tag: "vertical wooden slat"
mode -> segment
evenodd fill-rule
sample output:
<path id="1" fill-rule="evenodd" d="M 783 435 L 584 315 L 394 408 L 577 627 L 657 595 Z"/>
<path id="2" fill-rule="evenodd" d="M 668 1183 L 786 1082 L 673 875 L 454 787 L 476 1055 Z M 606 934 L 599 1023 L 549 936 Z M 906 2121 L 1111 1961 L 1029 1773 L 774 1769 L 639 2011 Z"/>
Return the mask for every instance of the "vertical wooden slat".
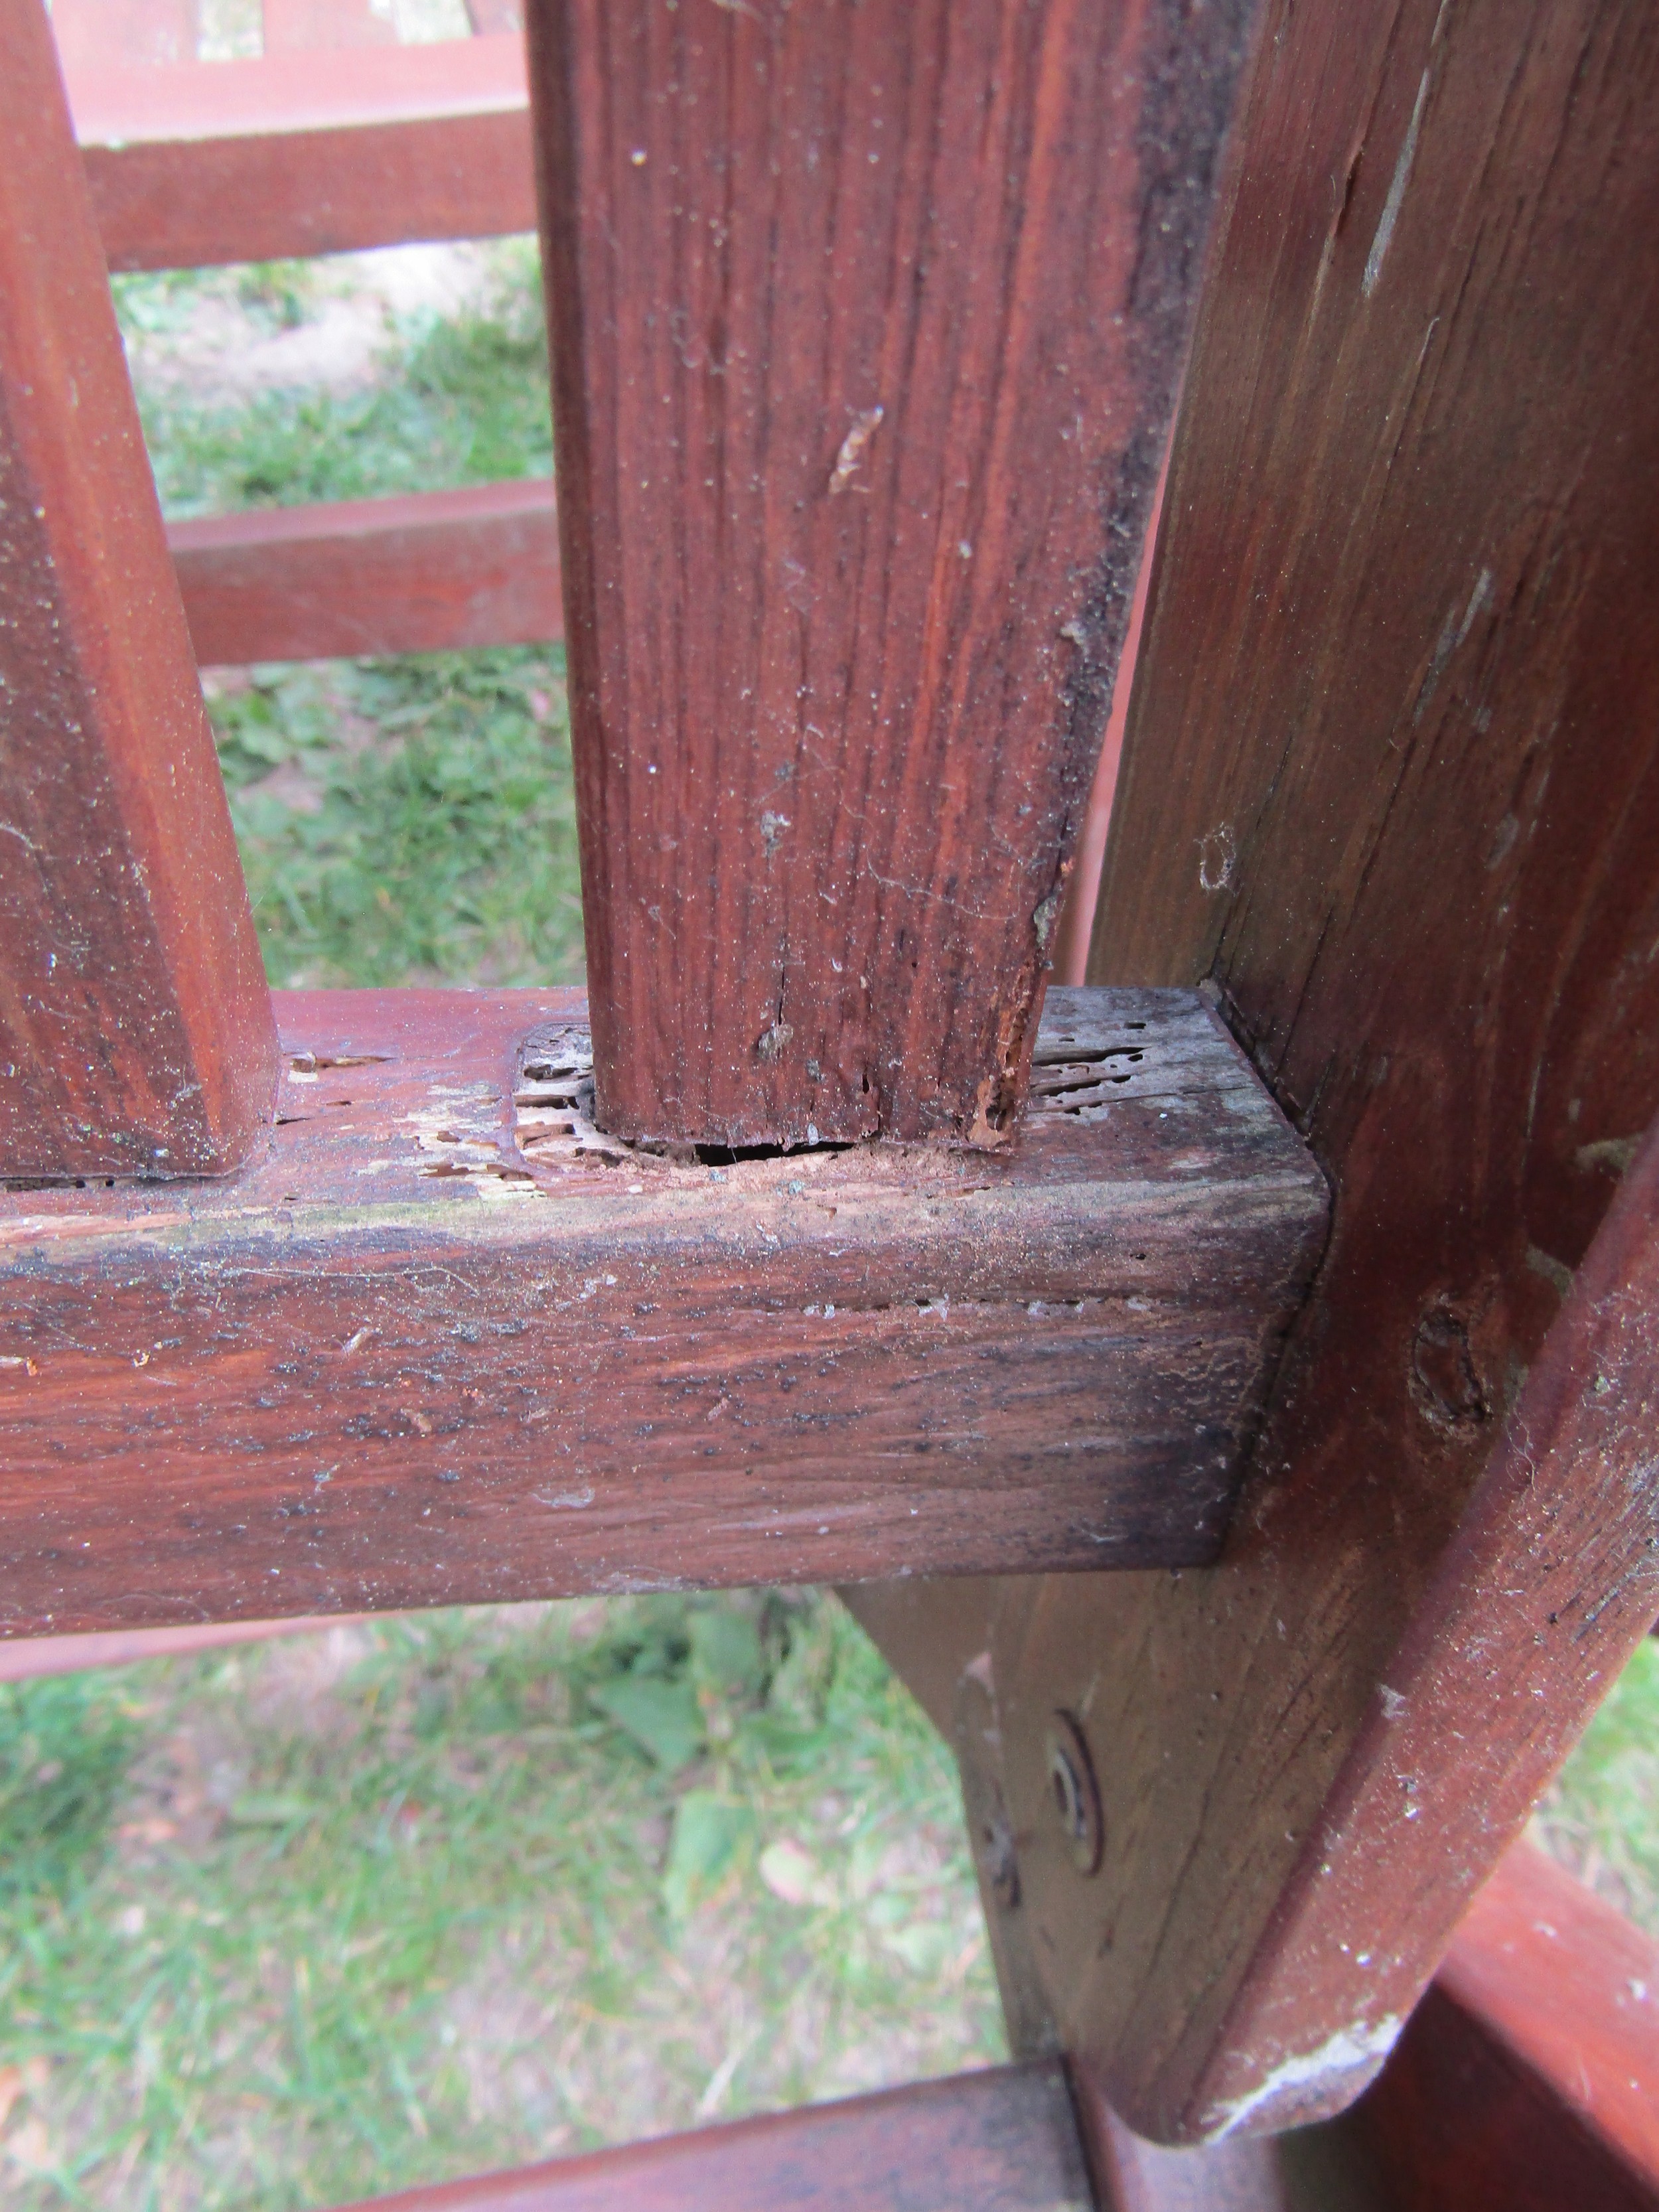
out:
<path id="1" fill-rule="evenodd" d="M 751 1144 L 939 1132 L 994 1146 L 1010 1133 L 1072 842 L 1090 785 L 1200 258 L 1218 145 L 1231 106 L 1250 0 L 1091 7 L 1069 0 L 831 0 L 809 8 L 696 0 L 542 0 L 530 18 L 553 334 L 563 554 L 600 1115 L 618 1133 Z"/>
<path id="2" fill-rule="evenodd" d="M 10 1176 L 210 1173 L 232 1166 L 254 1140 L 275 1096 L 276 1042 L 257 941 L 46 19 L 37 0 L 0 3 L 0 1172 Z"/>
<path id="3" fill-rule="evenodd" d="M 1001 1614 L 994 1663 L 1017 1822 L 1044 1791 L 1041 1715 L 1085 1695 L 1102 1750 L 1104 1863 L 1085 1884 L 1052 1850 L 1028 1886 L 1067 2033 L 1129 2121 L 1164 2137 L 1283 2125 L 1340 2106 L 1377 2065 L 1452 1917 L 1640 1628 L 1650 1499 L 1584 1469 L 1583 1511 L 1543 1528 L 1519 1510 L 1462 1596 L 1439 1591 L 1442 1674 L 1417 1657 L 1427 1710 L 1401 1676 L 1436 1565 L 1659 1097 L 1659 396 L 1650 337 L 1659 313 L 1659 20 L 1618 0 L 1411 0 L 1396 12 L 1279 2 L 1267 20 L 1233 204 L 1187 382 L 1107 863 L 1092 974 L 1120 982 L 1213 981 L 1222 1010 L 1333 1177 L 1332 1248 L 1289 1348 L 1227 1559 L 1211 1573 L 1040 1587 Z M 1622 1474 L 1641 1474 L 1640 1365 L 1603 1369 L 1609 1410 L 1632 1413 Z"/>

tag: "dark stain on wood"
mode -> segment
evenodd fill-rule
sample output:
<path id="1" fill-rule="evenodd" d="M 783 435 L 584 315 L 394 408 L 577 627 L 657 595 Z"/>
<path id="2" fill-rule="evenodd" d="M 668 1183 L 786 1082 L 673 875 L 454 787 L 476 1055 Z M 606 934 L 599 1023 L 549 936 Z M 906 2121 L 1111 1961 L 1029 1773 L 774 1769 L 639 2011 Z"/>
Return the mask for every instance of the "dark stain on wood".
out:
<path id="1" fill-rule="evenodd" d="M 1192 994 L 1054 993 L 1042 1053 L 1052 1100 L 1006 1158 L 882 1144 L 703 1164 L 586 1135 L 518 1071 L 586 1032 L 578 994 L 278 994 L 289 1060 L 269 1153 L 231 1185 L 23 1191 L 0 1200 L 0 1396 L 8 1443 L 0 1485 L 4 1626 L 13 1632 L 499 1599 L 578 1590 L 856 1577 L 887 1572 L 1200 1560 L 1215 1553 L 1270 1363 L 1323 1240 L 1324 1185 L 1238 1053 Z"/>
<path id="2" fill-rule="evenodd" d="M 1469 1891 L 1605 1686 L 1648 1583 L 1638 1438 L 1648 1385 L 1638 1358 L 1620 1371 L 1630 1426 L 1605 1462 L 1561 1462 L 1552 1536 L 1489 1492 L 1486 1577 L 1460 1594 L 1432 1578 L 1617 1182 L 1618 1164 L 1659 1106 L 1659 400 L 1648 337 L 1659 311 L 1659 252 L 1649 214 L 1659 174 L 1659 25 L 1638 7 L 1410 3 L 1376 17 L 1336 4 L 1273 9 L 1242 134 L 1241 170 L 1183 402 L 1096 940 L 1096 976 L 1150 984 L 1212 979 L 1228 1019 L 1334 1179 L 1332 1248 L 1292 1340 L 1224 1564 L 1214 1572 L 1042 1592 L 997 1654 L 997 1684 L 1040 1712 L 1086 1687 L 1113 1748 L 1107 1860 L 1089 1900 L 1054 1901 L 1060 2008 L 1126 2118 L 1164 2138 L 1313 2118 L 1362 2086 Z M 1416 1715 L 1413 1821 L 1380 1702 L 1432 1584 L 1436 1700 Z M 1553 1560 L 1567 1603 L 1556 1621 L 1539 1574 Z"/>
<path id="3" fill-rule="evenodd" d="M 922 2212 L 1093 2212 L 1094 2204 L 1061 2067 L 1052 2062 L 1020 2067 L 999 2067 L 831 2104 L 810 2106 L 702 2130 L 380 2198 L 357 2212 L 870 2212 L 884 2207 Z"/>
<path id="4" fill-rule="evenodd" d="M 617 1134 L 740 1145 L 939 1133 L 994 1148 L 1013 1131 L 1067 858 L 1094 765 L 1200 263 L 1217 157 L 1238 71 L 1249 0 L 1193 9 L 1159 0 L 1106 9 L 988 0 L 882 0 L 804 8 L 547 0 L 530 11 L 550 313 L 568 643 L 600 1121 Z"/>

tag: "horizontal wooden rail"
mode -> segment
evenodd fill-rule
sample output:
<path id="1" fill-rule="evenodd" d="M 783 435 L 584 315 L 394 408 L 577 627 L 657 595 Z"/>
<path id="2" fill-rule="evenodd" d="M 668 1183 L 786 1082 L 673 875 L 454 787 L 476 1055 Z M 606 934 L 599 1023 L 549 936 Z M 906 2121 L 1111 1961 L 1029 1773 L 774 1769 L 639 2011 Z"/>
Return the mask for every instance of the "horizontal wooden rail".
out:
<path id="1" fill-rule="evenodd" d="M 287 50 L 258 60 L 70 71 L 68 89 L 108 264 L 112 270 L 152 270 L 320 254 L 403 242 L 501 235 L 532 229 L 536 216 L 523 40 L 514 34 L 432 45 L 368 46 L 318 54 Z"/>
<path id="2" fill-rule="evenodd" d="M 1215 1554 L 1273 1352 L 1322 1244 L 1325 1186 L 1239 1053 L 1194 993 L 1054 993 L 1038 1045 L 1032 1111 L 1011 1158 L 992 1160 L 938 1146 L 867 1146 L 734 1158 L 630 1150 L 592 1127 L 585 1001 L 577 993 L 277 994 L 286 1067 L 269 1152 L 232 1186 L 25 1189 L 0 1196 L 1 1626 L 15 1634 L 550 1595 L 580 1591 L 1024 1568 L 1198 1564 Z"/>
<path id="3" fill-rule="evenodd" d="M 556 519 L 551 480 L 535 479 L 392 498 L 247 512 L 171 523 L 167 532 L 198 660 L 204 665 L 433 651 L 544 641 L 563 635 Z"/>
<path id="4" fill-rule="evenodd" d="M 448 2185 L 410 2191 L 358 2208 L 358 2212 L 1092 2212 L 1093 2203 L 1061 2068 L 1053 2062 L 994 2069 Z"/>
<path id="5" fill-rule="evenodd" d="M 275 1620 L 175 1625 L 166 1627 L 0 1640 L 0 1684 L 167 1657 L 188 1656 L 204 1650 L 337 1626 L 361 1616 L 333 1615 L 325 1618 L 297 1616 Z"/>

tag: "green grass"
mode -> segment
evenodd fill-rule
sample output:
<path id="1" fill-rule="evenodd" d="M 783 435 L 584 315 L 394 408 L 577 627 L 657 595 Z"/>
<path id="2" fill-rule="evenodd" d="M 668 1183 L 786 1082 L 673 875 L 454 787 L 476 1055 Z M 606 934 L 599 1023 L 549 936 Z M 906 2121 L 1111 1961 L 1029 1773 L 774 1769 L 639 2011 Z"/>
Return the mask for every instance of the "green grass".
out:
<path id="1" fill-rule="evenodd" d="M 1535 1816 L 1534 1832 L 1550 1851 L 1654 1936 L 1659 1938 L 1659 1641 L 1650 1638 L 1638 1649 Z"/>
<path id="2" fill-rule="evenodd" d="M 441 979 L 507 985 L 579 981 L 583 972 L 580 891 L 562 648 L 554 647 L 251 670 L 235 685 L 209 677 L 210 705 L 268 973 L 274 984 L 393 984 Z"/>
<path id="3" fill-rule="evenodd" d="M 432 1615 L 14 1689 L 0 1711 L 12 1884 L 0 1902 L 0 2099 L 11 2088 L 8 2205 L 211 2208 L 308 2206 L 999 2057 L 1003 2045 L 949 1758 L 925 1720 L 833 1600 L 759 1593 Z"/>
<path id="4" fill-rule="evenodd" d="M 165 512 L 173 516 L 438 489 L 552 472 L 552 447 L 546 343 L 538 262 L 528 241 L 510 241 L 493 256 L 492 282 L 478 304 L 450 319 L 412 318 L 387 328 L 379 376 L 356 389 L 269 389 L 234 401 L 204 404 L 188 381 L 155 374 L 138 384 L 140 410 Z M 114 286 L 121 322 L 131 336 L 178 334 L 211 307 L 223 315 L 226 343 L 234 343 L 240 321 L 251 336 L 296 325 L 319 309 L 336 265 L 279 263 L 200 274 L 179 272 L 117 277 Z"/>
<path id="5" fill-rule="evenodd" d="M 580 889 L 562 647 L 210 672 L 206 690 L 269 976 L 278 986 L 459 981 L 507 985 L 580 981 L 583 971 Z M 154 373 L 138 392 L 163 506 L 172 515 L 379 495 L 550 472 L 552 454 L 546 349 L 537 264 L 527 241 L 510 241 L 493 256 L 493 282 L 479 304 L 449 319 L 425 319 L 388 331 L 378 378 L 359 390 L 262 391 L 237 403 L 204 406 L 176 376 Z M 299 263 L 194 275 L 118 278 L 118 305 L 130 337 L 176 337 L 207 312 L 255 335 L 302 324 L 340 276 Z"/>

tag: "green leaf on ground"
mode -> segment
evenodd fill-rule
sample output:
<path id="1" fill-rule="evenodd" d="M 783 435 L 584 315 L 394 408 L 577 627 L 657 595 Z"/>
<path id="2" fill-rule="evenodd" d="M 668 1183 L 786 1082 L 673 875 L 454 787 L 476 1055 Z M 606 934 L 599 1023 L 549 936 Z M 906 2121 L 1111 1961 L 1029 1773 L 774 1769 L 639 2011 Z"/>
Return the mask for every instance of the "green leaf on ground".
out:
<path id="1" fill-rule="evenodd" d="M 681 1798 L 677 1809 L 668 1862 L 662 1885 L 665 1901 L 673 1918 L 681 1919 L 714 1892 L 734 1867 L 756 1830 L 753 1807 L 709 1790 L 693 1790 Z"/>
<path id="2" fill-rule="evenodd" d="M 689 1764 L 702 1747 L 703 1727 L 695 1691 L 689 1680 L 668 1680 L 629 1674 L 589 1691 L 590 1701 L 647 1753 L 670 1776 Z"/>

